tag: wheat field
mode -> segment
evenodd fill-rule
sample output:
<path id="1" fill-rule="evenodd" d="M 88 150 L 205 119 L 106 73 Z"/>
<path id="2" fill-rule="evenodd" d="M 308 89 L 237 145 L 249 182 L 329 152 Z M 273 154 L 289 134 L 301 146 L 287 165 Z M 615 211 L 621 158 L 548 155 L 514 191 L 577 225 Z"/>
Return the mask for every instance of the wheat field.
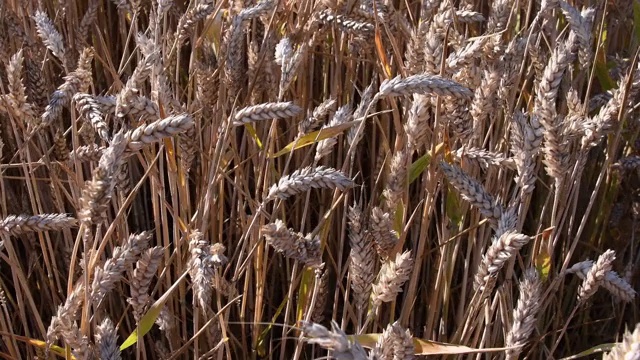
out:
<path id="1" fill-rule="evenodd" d="M 640 1 L 585 0 L 188 0 L 0 0 L 0 359 L 380 359 L 640 359 L 639 301 L 640 247 L 635 237 L 640 216 Z"/>

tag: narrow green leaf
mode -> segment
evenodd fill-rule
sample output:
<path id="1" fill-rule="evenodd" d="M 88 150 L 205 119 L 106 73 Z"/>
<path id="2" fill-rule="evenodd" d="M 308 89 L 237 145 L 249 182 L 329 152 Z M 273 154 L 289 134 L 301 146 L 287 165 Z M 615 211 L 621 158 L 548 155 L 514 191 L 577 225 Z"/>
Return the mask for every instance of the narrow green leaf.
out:
<path id="1" fill-rule="evenodd" d="M 123 343 L 120 347 L 121 351 L 137 343 L 139 337 L 142 337 L 150 331 L 164 305 L 171 295 L 178 287 L 178 286 L 188 273 L 186 270 L 167 291 L 154 303 L 140 320 L 138 326 Z"/>
<path id="2" fill-rule="evenodd" d="M 431 159 L 430 153 L 426 153 L 411 164 L 409 172 L 409 185 L 418 178 L 429 164 Z"/>
<path id="3" fill-rule="evenodd" d="M 290 143 L 281 150 L 269 157 L 275 158 L 289 153 L 294 150 L 302 148 L 325 139 L 331 138 L 336 136 L 352 126 L 359 123 L 359 121 L 351 121 L 339 125 L 318 130 L 305 135 Z"/>
<path id="4" fill-rule="evenodd" d="M 462 354 L 476 353 L 493 352 L 497 352 L 506 350 L 506 348 L 486 348 L 480 349 L 459 345 L 438 342 L 414 338 L 413 341 L 415 349 L 415 355 L 429 355 Z M 374 348 L 381 334 L 377 333 L 373 333 L 369 334 L 365 334 L 349 336 L 353 341 L 354 339 L 364 347 L 367 348 Z"/>
<path id="5" fill-rule="evenodd" d="M 561 360 L 570 360 L 593 355 L 600 352 L 607 352 L 611 350 L 616 344 L 617 343 L 607 343 L 598 345 L 574 355 L 560 359 Z"/>
<path id="6" fill-rule="evenodd" d="M 638 0 L 634 0 L 636 1 L 633 1 L 633 22 L 634 28 L 633 30 L 636 43 L 640 41 L 640 3 Z"/>

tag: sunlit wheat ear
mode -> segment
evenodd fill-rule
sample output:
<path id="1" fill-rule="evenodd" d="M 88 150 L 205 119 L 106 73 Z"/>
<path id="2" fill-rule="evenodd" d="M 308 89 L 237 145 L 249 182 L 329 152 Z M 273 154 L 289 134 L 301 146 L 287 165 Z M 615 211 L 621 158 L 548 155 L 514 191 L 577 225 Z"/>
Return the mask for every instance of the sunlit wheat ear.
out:
<path id="1" fill-rule="evenodd" d="M 189 37 L 192 31 L 195 24 L 199 21 L 206 18 L 208 16 L 216 9 L 212 4 L 204 4 L 199 4 L 194 7 L 190 10 L 185 13 L 180 19 L 177 26 L 178 32 L 176 36 L 180 44 Z"/>
<path id="2" fill-rule="evenodd" d="M 309 235 L 305 236 L 301 233 L 297 233 L 288 228 L 281 220 L 277 219 L 275 222 L 263 226 L 261 230 L 267 242 L 277 251 L 282 253 L 287 257 L 297 260 L 309 267 L 319 267 L 322 261 L 322 256 L 320 246 L 320 239 L 316 236 L 312 237 Z"/>
<path id="3" fill-rule="evenodd" d="M 368 358 L 365 351 L 359 343 L 351 341 L 344 331 L 342 331 L 337 323 L 331 320 L 332 331 L 319 324 L 303 321 L 299 322 L 303 334 L 307 343 L 312 344 L 316 344 L 325 349 L 333 351 L 333 356 L 337 359 L 345 359 L 364 360 Z"/>
<path id="4" fill-rule="evenodd" d="M 607 289 L 614 297 L 625 302 L 630 302 L 634 300 L 637 294 L 631 285 L 617 274 L 615 271 L 610 270 L 606 272 L 600 284 L 603 288 Z M 580 279 L 585 280 L 587 279 L 587 275 L 594 266 L 594 261 L 589 260 L 581 262 L 575 264 L 565 272 L 568 274 L 572 273 L 577 275 Z"/>
<path id="5" fill-rule="evenodd" d="M 324 320 L 325 315 L 324 315 L 327 299 L 330 295 L 329 294 L 329 275 L 330 273 L 328 269 L 324 269 L 321 276 L 316 275 L 315 281 L 319 281 L 319 288 L 315 305 L 312 311 L 311 318 L 313 322 L 320 323 Z"/>
<path id="6" fill-rule="evenodd" d="M 63 65 L 66 63 L 64 42 L 62 36 L 57 30 L 45 12 L 37 10 L 33 18 L 36 24 L 38 34 L 47 48 L 58 58 Z"/>
<path id="7" fill-rule="evenodd" d="M 373 358 L 383 359 L 404 360 L 413 360 L 415 357 L 415 347 L 413 341 L 413 337 L 408 329 L 406 331 L 397 320 L 394 324 L 389 324 L 383 332 L 376 343 L 376 345 L 372 351 Z"/>
<path id="8" fill-rule="evenodd" d="M 354 112 L 353 117 L 356 120 L 361 120 L 361 118 L 365 116 L 368 108 L 372 103 L 374 96 L 375 91 L 374 86 L 375 82 L 373 82 L 361 93 L 361 99 L 360 103 Z M 363 136 L 364 132 L 358 132 L 359 124 L 358 126 L 354 126 L 350 128 L 347 136 L 347 141 L 350 146 L 357 146 Z M 355 152 L 353 156 L 351 157 L 355 156 Z"/>
<path id="9" fill-rule="evenodd" d="M 296 116 L 302 112 L 303 109 L 291 102 L 280 102 L 278 103 L 267 103 L 246 107 L 236 112 L 233 123 L 235 126 L 239 126 L 257 121 L 261 121 L 275 119 L 282 119 Z"/>
<path id="10" fill-rule="evenodd" d="M 73 96 L 74 101 L 78 110 L 82 115 L 93 127 L 100 137 L 102 139 L 108 143 L 110 140 L 110 135 L 108 130 L 108 126 L 101 111 L 101 105 L 96 101 L 92 95 L 81 93 L 79 93 Z"/>
<path id="11" fill-rule="evenodd" d="M 96 144 L 91 144 L 93 145 L 81 146 L 77 147 L 77 148 L 69 153 L 69 162 L 73 163 L 75 161 L 81 162 L 90 161 L 97 161 L 102 157 L 103 152 L 108 148 L 104 146 L 100 146 Z"/>
<path id="12" fill-rule="evenodd" d="M 595 14 L 595 8 L 585 8 L 581 11 L 579 11 L 565 1 L 558 1 L 556 2 L 559 6 L 571 28 L 577 38 L 577 42 L 576 46 L 578 50 L 578 56 L 580 64 L 583 68 L 587 68 L 590 62 L 592 54 L 592 30 Z"/>
<path id="13" fill-rule="evenodd" d="M 322 166 L 316 168 L 308 167 L 294 171 L 292 174 L 282 177 L 277 184 L 272 185 L 266 198 L 265 201 L 269 201 L 278 198 L 283 200 L 300 193 L 308 191 L 313 188 L 339 189 L 343 191 L 355 185 L 353 181 L 347 177 L 341 172 L 335 169 Z"/>
<path id="14" fill-rule="evenodd" d="M 74 218 L 66 214 L 41 214 L 32 216 L 26 215 L 11 215 L 0 220 L 0 233 L 16 236 L 30 232 L 55 231 L 69 228 L 77 226 L 77 220 Z"/>
<path id="15" fill-rule="evenodd" d="M 473 92 L 467 88 L 452 80 L 436 75 L 415 75 L 404 78 L 398 76 L 392 79 L 382 81 L 377 97 L 392 96 L 400 96 L 417 94 L 428 95 L 437 95 L 464 99 L 469 100 L 473 96 Z"/>
<path id="16" fill-rule="evenodd" d="M 302 136 L 316 129 L 318 125 L 322 122 L 323 118 L 329 114 L 335 107 L 336 103 L 337 103 L 335 99 L 328 99 L 316 107 L 313 111 L 311 115 L 299 123 L 298 128 L 298 136 Z"/>
<path id="17" fill-rule="evenodd" d="M 343 15 L 335 14 L 332 10 L 326 9 L 315 14 L 316 18 L 323 24 L 335 24 L 340 30 L 357 35 L 367 36 L 371 35 L 375 27 L 373 23 L 361 21 Z"/>
<path id="18" fill-rule="evenodd" d="M 492 283 L 492 278 L 494 278 L 502 268 L 506 262 L 513 258 L 523 246 L 527 244 L 531 239 L 531 237 L 511 231 L 503 234 L 498 238 L 494 240 L 484 256 L 476 274 L 473 288 L 477 291 L 489 291 L 486 286 Z"/>
<path id="19" fill-rule="evenodd" d="M 531 268 L 525 271 L 519 285 L 519 296 L 516 308 L 513 311 L 513 318 L 511 327 L 506 337 L 505 343 L 505 347 L 516 347 L 518 348 L 506 350 L 507 359 L 513 360 L 517 359 L 522 350 L 535 328 L 536 318 L 541 302 L 541 281 L 535 269 Z"/>
<path id="20" fill-rule="evenodd" d="M 429 114 L 428 112 L 430 104 L 429 97 L 424 95 L 414 94 L 411 106 L 408 111 L 408 116 L 406 124 L 403 126 L 407 136 L 408 143 L 411 153 L 423 144 L 430 129 L 428 122 Z"/>
<path id="21" fill-rule="evenodd" d="M 115 178 L 122 162 L 123 156 L 127 143 L 121 133 L 115 135 L 111 144 L 103 153 L 99 161 L 98 167 L 94 169 L 91 180 L 86 182 L 80 198 L 80 209 L 78 216 L 81 222 L 88 224 L 95 224 L 105 217 L 115 184 Z"/>
<path id="22" fill-rule="evenodd" d="M 121 360 L 121 355 L 120 348 L 118 344 L 118 336 L 116 330 L 112 321 L 108 317 L 103 320 L 101 324 L 97 326 L 94 336 L 97 349 L 96 349 L 99 354 L 99 358 L 105 360 Z"/>
<path id="23" fill-rule="evenodd" d="M 91 83 L 91 62 L 93 58 L 93 50 L 90 48 L 85 48 L 79 58 L 76 70 L 64 77 L 64 82 L 51 96 L 48 104 L 42 116 L 42 121 L 43 125 L 49 125 L 61 115 L 63 107 L 68 105 L 75 93 L 82 92 L 86 92 Z"/>
<path id="24" fill-rule="evenodd" d="M 510 169 L 516 169 L 516 165 L 514 159 L 497 152 L 493 152 L 478 148 L 470 147 L 465 147 L 463 146 L 457 150 L 452 154 L 458 162 L 471 160 L 486 169 L 490 165 Z"/>
<path id="25" fill-rule="evenodd" d="M 630 334 L 629 330 L 625 330 L 622 341 L 615 344 L 615 346 L 607 353 L 603 356 L 603 360 L 627 360 L 636 359 L 640 358 L 640 324 L 636 324 L 634 331 Z"/>
<path id="26" fill-rule="evenodd" d="M 353 292 L 356 308 L 360 309 L 364 309 L 370 296 L 372 285 L 375 279 L 374 269 L 376 260 L 376 256 L 373 242 L 371 237 L 367 235 L 364 226 L 364 219 L 360 205 L 349 206 L 348 215 L 349 222 L 348 225 L 349 241 L 351 249 L 350 253 L 349 274 L 349 278 L 351 282 L 351 288 Z"/>
<path id="27" fill-rule="evenodd" d="M 128 301 L 132 306 L 134 313 L 134 317 L 138 322 L 149 301 L 150 297 L 148 293 L 150 284 L 156 274 L 159 265 L 162 260 L 163 248 L 156 246 L 143 252 L 136 264 L 136 267 L 130 280 L 130 286 L 131 296 Z"/>
<path id="28" fill-rule="evenodd" d="M 75 356 L 82 356 L 86 355 L 88 344 L 88 340 L 82 336 L 76 323 L 76 316 L 83 303 L 85 286 L 82 282 L 77 283 L 72 292 L 67 298 L 64 304 L 59 306 L 57 310 L 56 315 L 52 317 L 51 322 L 48 328 L 46 337 L 47 349 L 55 344 L 56 340 L 61 338 L 75 350 L 74 353 Z"/>
<path id="29" fill-rule="evenodd" d="M 615 252 L 612 250 L 608 250 L 599 256 L 596 262 L 587 273 L 585 278 L 578 291 L 578 301 L 583 302 L 595 294 L 598 288 L 604 281 L 606 273 L 611 271 L 612 267 L 612 263 L 615 259 Z"/>
<path id="30" fill-rule="evenodd" d="M 23 64 L 24 60 L 23 55 L 23 51 L 20 50 L 12 56 L 6 67 L 6 72 L 8 83 L 8 95 L 0 95 L 0 110 L 6 107 L 5 111 L 13 113 L 17 118 L 22 118 L 28 123 L 32 122 L 36 115 L 35 116 L 34 106 L 28 102 L 25 87 L 22 80 Z"/>
<path id="31" fill-rule="evenodd" d="M 483 186 L 463 172 L 459 167 L 444 162 L 440 162 L 440 167 L 452 186 L 456 188 L 464 199 L 469 202 L 481 212 L 486 217 L 494 223 L 498 221 L 502 215 L 503 209 L 501 205 L 495 200 L 493 196 L 486 192 Z"/>
<path id="32" fill-rule="evenodd" d="M 91 297 L 95 305 L 99 304 L 107 293 L 113 289 L 115 285 L 122 277 L 122 273 L 134 264 L 142 252 L 146 250 L 152 237 L 152 232 L 142 232 L 144 233 L 130 235 L 123 245 L 115 248 L 111 257 L 100 267 L 96 267 L 91 290 Z"/>
<path id="33" fill-rule="evenodd" d="M 377 207 L 372 209 L 371 217 L 369 223 L 369 228 L 368 233 L 370 238 L 372 238 L 375 244 L 376 250 L 379 256 L 386 259 L 393 256 L 393 251 L 398 241 L 398 234 L 393 228 L 393 218 L 389 212 L 385 212 L 381 209 Z"/>
<path id="34" fill-rule="evenodd" d="M 166 138 L 182 133 L 186 131 L 193 126 L 193 120 L 191 116 L 186 114 L 181 114 L 174 116 L 168 117 L 126 132 L 124 136 L 127 140 L 127 149 L 131 151 L 137 151 L 150 144 L 159 142 Z"/>
<path id="35" fill-rule="evenodd" d="M 411 251 L 407 251 L 401 254 L 397 253 L 395 259 L 390 259 L 383 264 L 378 276 L 377 282 L 373 285 L 372 294 L 373 303 L 375 307 L 379 307 L 384 302 L 389 302 L 395 300 L 398 293 L 402 292 L 402 287 L 409 278 L 413 267 L 414 261 L 411 257 Z"/>
<path id="36" fill-rule="evenodd" d="M 395 152 L 391 161 L 387 183 L 383 194 L 385 198 L 386 207 L 391 213 L 395 213 L 396 209 L 403 202 L 403 195 L 406 189 L 408 180 L 407 177 L 411 159 L 408 149 L 404 148 Z"/>
<path id="37" fill-rule="evenodd" d="M 212 284 L 214 272 L 210 262 L 208 260 L 208 256 L 210 248 L 209 242 L 206 240 L 201 232 L 197 231 L 190 235 L 190 241 L 189 246 L 191 255 L 188 266 L 193 288 L 193 300 L 194 306 L 199 305 L 204 312 L 209 311 L 212 291 Z"/>
<path id="38" fill-rule="evenodd" d="M 336 112 L 331 121 L 325 126 L 323 128 L 331 127 L 339 125 L 349 121 L 352 119 L 352 110 L 350 105 L 346 105 L 339 108 Z M 329 154 L 330 154 L 338 140 L 334 137 L 329 138 L 319 141 L 316 149 L 316 153 L 314 159 L 316 161 L 320 161 L 324 157 Z"/>

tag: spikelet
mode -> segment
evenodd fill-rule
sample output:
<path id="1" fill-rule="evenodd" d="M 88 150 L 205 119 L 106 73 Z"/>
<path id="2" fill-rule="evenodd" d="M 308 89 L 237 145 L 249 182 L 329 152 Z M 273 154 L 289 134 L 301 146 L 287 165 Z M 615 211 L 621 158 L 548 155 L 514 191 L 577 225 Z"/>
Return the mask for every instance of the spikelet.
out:
<path id="1" fill-rule="evenodd" d="M 352 117 L 352 111 L 350 105 L 346 105 L 339 108 L 330 122 L 325 126 L 323 128 L 331 127 L 339 125 L 349 121 Z M 337 141 L 335 137 L 324 139 L 319 142 L 316 148 L 316 153 L 313 161 L 320 161 L 324 157 L 329 154 L 330 154 Z"/>
<path id="2" fill-rule="evenodd" d="M 398 234 L 393 230 L 393 226 L 391 214 L 375 206 L 372 210 L 370 222 L 369 224 L 370 228 L 368 232 L 369 235 L 374 241 L 378 255 L 385 259 L 391 257 L 398 241 Z"/>
<path id="3" fill-rule="evenodd" d="M 96 101 L 92 95 L 81 93 L 79 93 L 73 96 L 73 100 L 76 104 L 78 111 L 82 114 L 85 119 L 89 121 L 101 139 L 107 142 L 110 142 L 110 137 L 107 124 L 101 112 L 101 105 Z"/>
<path id="4" fill-rule="evenodd" d="M 194 7 L 190 10 L 185 13 L 179 20 L 177 29 L 178 33 L 176 35 L 179 43 L 182 43 L 191 33 L 195 24 L 196 23 L 210 15 L 215 9 L 213 4 L 199 4 Z"/>
<path id="5" fill-rule="evenodd" d="M 607 290 L 618 299 L 626 302 L 630 302 L 634 300 L 637 294 L 636 292 L 628 282 L 622 278 L 614 271 L 610 270 L 611 271 L 606 271 L 604 277 L 599 285 Z M 589 260 L 577 263 L 567 270 L 566 273 L 571 273 L 575 274 L 580 278 L 584 280 L 587 278 L 587 275 L 594 265 L 594 261 Z"/>

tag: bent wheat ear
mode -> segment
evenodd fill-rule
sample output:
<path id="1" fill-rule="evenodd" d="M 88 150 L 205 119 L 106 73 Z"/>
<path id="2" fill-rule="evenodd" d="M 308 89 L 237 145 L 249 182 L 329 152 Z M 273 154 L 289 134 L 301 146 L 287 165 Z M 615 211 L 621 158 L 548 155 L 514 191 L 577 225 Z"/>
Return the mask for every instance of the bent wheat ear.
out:
<path id="1" fill-rule="evenodd" d="M 463 198 L 474 206 L 486 217 L 493 222 L 498 221 L 502 215 L 503 209 L 501 205 L 495 200 L 493 196 L 488 193 L 481 184 L 464 173 L 461 169 L 454 165 L 450 165 L 445 162 L 441 162 L 440 165 L 445 175 L 449 181 L 460 193 Z"/>
<path id="2" fill-rule="evenodd" d="M 29 232 L 38 232 L 52 230 L 60 230 L 78 225 L 76 219 L 65 214 L 41 214 L 32 216 L 26 215 L 12 215 L 0 220 L 0 233 L 4 233 L 15 236 Z"/>
<path id="3" fill-rule="evenodd" d="M 497 275 L 507 261 L 514 257 L 520 249 L 530 241 L 531 237 L 511 231 L 505 233 L 495 240 L 489 248 L 484 256 L 477 273 L 475 277 L 474 288 L 477 291 L 490 291 L 487 287 L 490 283 L 491 278 Z"/>
<path id="4" fill-rule="evenodd" d="M 156 121 L 147 125 L 143 125 L 124 134 L 127 141 L 127 146 L 129 151 L 136 151 L 141 149 L 148 144 L 159 142 L 165 138 L 173 136 L 184 132 L 193 126 L 193 120 L 191 116 L 187 114 L 181 114 Z"/>
<path id="5" fill-rule="evenodd" d="M 378 281 L 373 286 L 372 296 L 374 305 L 379 306 L 384 302 L 394 301 L 398 293 L 402 292 L 402 287 L 409 278 L 413 265 L 413 260 L 411 257 L 411 251 L 407 251 L 401 254 L 397 253 L 395 259 L 387 261 L 380 270 Z"/>
<path id="6" fill-rule="evenodd" d="M 119 347 L 117 343 L 118 336 L 112 321 L 108 318 L 105 318 L 100 325 L 96 328 L 95 337 L 95 342 L 97 346 L 97 349 L 100 355 L 100 359 L 111 360 L 117 360 L 121 359 L 121 355 Z"/>
<path id="7" fill-rule="evenodd" d="M 604 281 L 606 273 L 611 271 L 612 267 L 612 263 L 615 258 L 615 252 L 612 250 L 608 250 L 600 256 L 596 262 L 587 273 L 582 285 L 580 287 L 578 293 L 578 301 L 583 302 L 595 294 L 598 288 Z"/>
<path id="8" fill-rule="evenodd" d="M 290 175 L 285 176 L 276 184 L 271 187 L 265 201 L 273 200 L 277 198 L 284 200 L 292 196 L 309 190 L 312 188 L 317 188 L 338 189 L 342 191 L 353 186 L 353 181 L 347 177 L 341 172 L 335 169 L 322 166 L 316 168 L 308 167 L 298 170 Z"/>
<path id="9" fill-rule="evenodd" d="M 526 270 L 519 285 L 519 289 L 520 295 L 516 307 L 513 312 L 513 321 L 512 326 L 507 335 L 505 343 L 505 347 L 518 347 L 513 349 L 507 350 L 507 359 L 511 360 L 517 359 L 522 350 L 522 346 L 526 345 L 528 339 L 535 327 L 536 316 L 540 307 L 541 287 L 541 282 L 535 269 L 531 268 Z"/>
<path id="10" fill-rule="evenodd" d="M 322 257 L 320 246 L 320 242 L 318 237 L 305 236 L 300 233 L 297 233 L 287 228 L 281 220 L 277 219 L 274 223 L 268 224 L 262 227 L 262 232 L 268 243 L 272 246 L 279 252 L 290 258 L 297 260 L 309 267 L 319 267 L 321 263 Z"/>
<path id="11" fill-rule="evenodd" d="M 610 352 L 604 355 L 603 360 L 637 359 L 640 353 L 640 324 L 637 324 L 634 331 L 631 333 L 626 329 L 622 342 L 617 343 L 611 350 Z"/>
<path id="12" fill-rule="evenodd" d="M 317 344 L 321 347 L 328 350 L 332 350 L 336 359 L 346 359 L 363 360 L 368 358 L 362 346 L 357 342 L 351 342 L 344 331 L 341 330 L 339 326 L 335 321 L 331 321 L 332 330 L 330 331 L 320 324 L 304 321 L 300 321 L 300 326 L 307 342 L 310 344 Z"/>
<path id="13" fill-rule="evenodd" d="M 437 95 L 463 99 L 468 100 L 472 98 L 473 92 L 464 86 L 452 80 L 436 75 L 430 75 L 423 74 L 419 75 L 415 75 L 404 78 L 398 76 L 392 79 L 385 80 L 380 86 L 378 96 L 399 96 L 416 94 L 429 95 Z"/>
<path id="14" fill-rule="evenodd" d="M 244 108 L 240 110 L 235 114 L 233 124 L 235 126 L 239 126 L 252 122 L 273 119 L 280 119 L 297 116 L 303 109 L 291 102 L 279 102 L 277 103 L 268 103 L 260 104 Z"/>
<path id="15" fill-rule="evenodd" d="M 624 302 L 629 302 L 633 301 L 637 293 L 629 283 L 618 275 L 616 272 L 611 270 L 606 272 L 605 273 L 603 280 L 599 285 L 606 289 L 613 295 Z M 568 273 L 573 273 L 583 280 L 587 279 L 587 274 L 594 265 L 594 262 L 590 260 L 586 260 L 575 264 L 565 272 Z"/>
<path id="16" fill-rule="evenodd" d="M 47 48 L 65 65 L 65 50 L 62 35 L 57 30 L 50 19 L 44 11 L 37 10 L 33 18 L 36 24 L 38 34 Z"/>

